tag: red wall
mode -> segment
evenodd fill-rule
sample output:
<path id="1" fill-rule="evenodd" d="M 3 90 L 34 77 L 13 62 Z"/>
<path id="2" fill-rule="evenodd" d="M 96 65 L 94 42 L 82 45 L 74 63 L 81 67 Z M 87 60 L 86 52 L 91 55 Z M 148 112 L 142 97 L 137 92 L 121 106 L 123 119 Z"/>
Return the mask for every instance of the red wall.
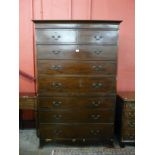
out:
<path id="1" fill-rule="evenodd" d="M 134 73 L 135 75 L 134 64 L 135 60 L 134 59 L 134 0 L 20 0 L 20 74 L 20 93 L 26 95 L 35 94 L 35 83 L 32 77 L 35 77 L 34 72 L 34 29 L 34 25 L 32 21 L 34 19 L 39 19 L 43 20 L 47 19 L 54 20 L 79 20 L 123 20 L 120 26 L 119 46 L 118 57 L 118 65 L 117 88 L 118 91 L 135 91 L 134 84 Z"/>

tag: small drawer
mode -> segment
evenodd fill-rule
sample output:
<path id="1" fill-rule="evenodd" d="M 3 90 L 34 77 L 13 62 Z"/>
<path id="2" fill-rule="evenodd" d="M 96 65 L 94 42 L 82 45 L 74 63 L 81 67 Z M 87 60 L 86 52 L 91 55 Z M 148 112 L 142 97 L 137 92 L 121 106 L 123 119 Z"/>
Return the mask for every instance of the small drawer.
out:
<path id="1" fill-rule="evenodd" d="M 112 61 L 83 61 L 67 60 L 59 60 L 61 61 L 53 60 L 38 60 L 38 76 L 43 75 L 55 75 L 53 74 L 62 75 L 80 75 L 78 74 L 85 75 L 115 75 L 116 73 L 116 63 Z"/>
<path id="2" fill-rule="evenodd" d="M 37 29 L 36 32 L 36 43 L 39 44 L 55 44 L 70 43 L 76 43 L 76 41 L 77 37 L 76 32 L 75 30 L 68 29 L 64 30 L 66 29 L 62 30 L 64 29 L 59 30 L 53 29 Z"/>
<path id="3" fill-rule="evenodd" d="M 115 93 L 115 81 L 114 77 L 84 77 L 80 78 L 74 77 L 66 77 L 68 78 L 62 77 L 45 77 L 41 76 L 43 77 L 39 77 L 38 82 L 38 91 L 39 95 L 47 95 L 54 96 L 55 93 L 63 93 L 68 94 L 81 93 L 94 93 L 92 94 L 99 93 Z"/>
<path id="4" fill-rule="evenodd" d="M 108 45 L 104 46 L 100 46 L 82 45 L 37 45 L 37 59 L 65 59 L 82 60 L 116 60 L 116 56 L 117 46 Z"/>
<path id="5" fill-rule="evenodd" d="M 72 110 L 58 110 L 46 111 L 48 110 L 40 111 L 38 112 L 39 118 L 39 122 L 42 123 L 78 123 L 82 122 L 89 123 L 112 123 L 114 120 L 114 110 L 86 110 L 88 109 L 82 110 L 80 109 L 79 111 L 77 108 L 77 110 L 73 112 Z"/>
<path id="6" fill-rule="evenodd" d="M 100 31 L 84 30 L 79 30 L 78 33 L 78 43 L 81 44 L 90 44 L 88 43 L 95 44 L 117 44 L 118 32 L 116 31 Z"/>
<path id="7" fill-rule="evenodd" d="M 40 136 L 42 139 L 49 138 L 53 139 L 57 138 L 61 139 L 62 138 L 70 138 L 68 139 L 72 138 L 72 141 L 75 142 L 77 138 L 81 138 L 84 139 L 88 138 L 92 138 L 96 139 L 97 138 L 101 139 L 108 138 L 113 138 L 113 124 L 97 124 L 99 125 L 93 124 L 58 124 L 60 125 L 54 124 L 40 124 L 39 126 L 39 130 Z"/>
<path id="8" fill-rule="evenodd" d="M 91 109 L 114 109 L 115 105 L 115 96 L 109 95 L 110 96 L 106 96 L 102 97 L 103 96 L 97 97 L 88 96 L 86 97 L 79 97 L 81 96 L 75 97 L 61 97 L 63 96 L 55 97 L 57 96 L 51 97 L 39 97 L 38 101 L 38 105 L 39 109 L 78 109 L 82 108 Z"/>

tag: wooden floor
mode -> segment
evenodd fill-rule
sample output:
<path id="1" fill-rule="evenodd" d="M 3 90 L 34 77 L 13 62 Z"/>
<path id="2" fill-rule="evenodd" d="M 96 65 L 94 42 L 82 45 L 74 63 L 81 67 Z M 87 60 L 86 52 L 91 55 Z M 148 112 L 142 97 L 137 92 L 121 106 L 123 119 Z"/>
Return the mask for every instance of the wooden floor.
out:
<path id="1" fill-rule="evenodd" d="M 124 147 L 126 148 L 120 148 L 116 140 L 115 145 L 115 147 L 113 148 L 106 148 L 102 146 L 92 146 L 78 147 L 72 146 L 72 147 L 64 145 L 47 145 L 45 146 L 41 149 L 39 149 L 39 140 L 36 136 L 36 131 L 31 129 L 32 130 L 20 130 L 19 137 L 19 155 L 134 155 L 135 149 L 136 148 L 129 146 Z"/>

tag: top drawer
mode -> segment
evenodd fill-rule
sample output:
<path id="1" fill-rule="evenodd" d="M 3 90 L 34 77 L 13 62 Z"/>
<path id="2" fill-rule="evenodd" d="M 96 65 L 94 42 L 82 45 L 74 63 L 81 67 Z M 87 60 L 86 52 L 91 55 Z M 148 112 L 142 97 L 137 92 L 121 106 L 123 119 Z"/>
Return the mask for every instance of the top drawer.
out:
<path id="1" fill-rule="evenodd" d="M 103 31 L 99 30 L 101 31 L 95 30 L 79 30 L 78 33 L 78 43 L 81 44 L 116 44 L 117 42 L 117 31 Z"/>
<path id="2" fill-rule="evenodd" d="M 77 34 L 77 32 L 71 29 L 64 30 L 64 29 L 57 30 L 51 29 L 37 29 L 36 34 L 36 40 L 37 44 L 58 44 L 62 43 L 60 44 L 65 43 L 76 43 L 77 36 L 76 32 Z"/>
<path id="3" fill-rule="evenodd" d="M 89 30 L 83 29 L 76 29 L 78 30 L 70 29 L 37 29 L 36 34 L 36 40 L 37 44 L 98 44 L 102 45 L 107 44 L 115 44 L 113 45 L 117 44 L 117 31 L 100 30 L 96 30 L 92 29 L 93 30 L 87 29 Z"/>

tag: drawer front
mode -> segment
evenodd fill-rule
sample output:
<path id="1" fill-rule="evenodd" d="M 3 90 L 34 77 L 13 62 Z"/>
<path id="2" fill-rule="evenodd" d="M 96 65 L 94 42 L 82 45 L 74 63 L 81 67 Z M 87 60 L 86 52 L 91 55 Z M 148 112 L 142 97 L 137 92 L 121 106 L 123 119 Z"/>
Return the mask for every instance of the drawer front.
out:
<path id="1" fill-rule="evenodd" d="M 135 120 L 134 119 L 130 120 L 132 119 L 128 119 L 124 120 L 123 124 L 123 128 L 128 129 L 128 128 L 133 129 L 135 128 Z"/>
<path id="2" fill-rule="evenodd" d="M 112 61 L 83 61 L 65 60 L 59 60 L 61 61 L 55 60 L 38 60 L 38 76 L 46 74 L 44 75 L 62 74 L 77 75 L 81 74 L 92 75 L 115 75 L 116 71 L 116 67 L 115 69 L 116 63 Z"/>
<path id="3" fill-rule="evenodd" d="M 67 29 L 69 30 L 66 29 L 66 30 L 61 29 L 63 30 L 46 29 L 37 29 L 36 34 L 36 43 L 39 44 L 54 44 L 69 43 L 76 43 L 76 31 L 69 29 L 71 30 Z"/>
<path id="4" fill-rule="evenodd" d="M 135 140 L 135 130 L 133 129 L 124 129 L 122 132 L 122 139 L 125 140 Z"/>
<path id="5" fill-rule="evenodd" d="M 70 124 L 59 125 L 55 124 L 47 125 L 40 124 L 39 133 L 40 131 L 40 137 L 44 139 L 45 138 L 52 138 L 50 139 L 59 138 L 67 138 L 71 139 L 76 140 L 76 138 L 92 138 L 96 139 L 97 138 L 101 139 L 106 138 L 113 138 L 113 124 L 98 124 L 100 125 L 92 124 L 76 124 L 78 125 Z"/>
<path id="6" fill-rule="evenodd" d="M 78 93 L 96 93 L 100 92 L 113 93 L 115 92 L 115 81 L 113 77 L 104 77 L 100 78 L 98 77 L 90 78 L 86 77 L 80 78 L 66 77 L 68 78 L 62 77 L 40 77 L 38 83 L 40 84 L 38 85 L 39 89 L 38 90 L 39 94 L 46 95 L 51 95 L 55 93 L 71 93 L 69 94 Z"/>
<path id="7" fill-rule="evenodd" d="M 115 46 L 111 46 L 109 45 L 103 46 L 79 45 L 37 45 L 37 58 L 40 59 L 66 59 L 83 60 L 116 60 L 116 53 L 117 47 Z"/>
<path id="8" fill-rule="evenodd" d="M 46 111 L 48 110 L 43 111 L 39 111 L 39 122 L 42 123 L 78 123 L 82 122 L 89 123 L 112 123 L 114 120 L 114 110 L 80 110 L 82 109 L 74 111 L 70 110 L 60 110 Z"/>
<path id="9" fill-rule="evenodd" d="M 91 109 L 113 109 L 115 106 L 115 98 L 114 96 L 94 97 L 89 96 L 87 97 L 39 97 L 38 101 L 38 105 L 39 109 L 78 109 L 82 108 Z"/>
<path id="10" fill-rule="evenodd" d="M 82 30 L 78 31 L 78 43 L 81 44 L 93 43 L 94 44 L 117 44 L 117 42 L 118 32 L 116 31 L 101 31 L 85 30 Z"/>
<path id="11" fill-rule="evenodd" d="M 125 130 L 131 129 L 135 129 L 135 119 L 123 119 L 122 129 Z"/>
<path id="12" fill-rule="evenodd" d="M 135 128 L 135 112 L 134 111 L 130 111 L 124 110 L 123 115 L 123 120 L 122 118 L 123 124 L 123 128 L 128 129 L 128 128 L 133 129 Z"/>

